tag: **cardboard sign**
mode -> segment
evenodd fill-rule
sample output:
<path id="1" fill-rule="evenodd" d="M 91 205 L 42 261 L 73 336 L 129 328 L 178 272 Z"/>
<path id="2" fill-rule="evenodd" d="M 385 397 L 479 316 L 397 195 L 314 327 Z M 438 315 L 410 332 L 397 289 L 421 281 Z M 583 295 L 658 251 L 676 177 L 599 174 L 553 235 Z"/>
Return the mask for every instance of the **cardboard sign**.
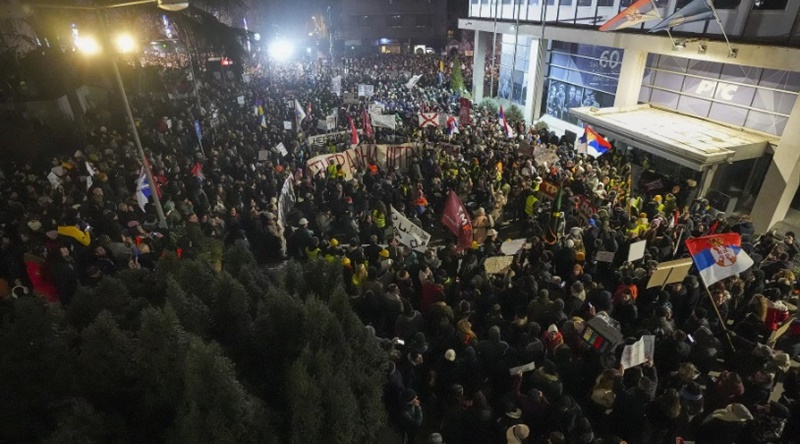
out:
<path id="1" fill-rule="evenodd" d="M 484 263 L 484 267 L 485 271 L 489 274 L 505 274 L 510 268 L 513 263 L 514 256 L 494 256 L 486 259 Z"/>
<path id="2" fill-rule="evenodd" d="M 659 263 L 651 276 L 647 286 L 649 288 L 681 282 L 684 280 L 693 264 L 692 258 L 683 258 L 675 260 Z"/>
<path id="3" fill-rule="evenodd" d="M 636 242 L 630 245 L 628 257 L 628 261 L 631 262 L 641 259 L 644 257 L 646 246 L 647 241 L 643 240 L 642 241 Z"/>

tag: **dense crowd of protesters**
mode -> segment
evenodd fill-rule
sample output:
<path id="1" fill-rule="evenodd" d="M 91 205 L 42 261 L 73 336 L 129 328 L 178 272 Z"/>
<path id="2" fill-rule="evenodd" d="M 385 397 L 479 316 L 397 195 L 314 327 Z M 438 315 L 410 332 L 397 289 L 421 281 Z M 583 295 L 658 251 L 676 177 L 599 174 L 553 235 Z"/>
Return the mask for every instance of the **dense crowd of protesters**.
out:
<path id="1" fill-rule="evenodd" d="M 419 128 L 416 117 L 421 110 L 459 115 L 459 95 L 448 87 L 453 63 L 430 56 L 383 55 L 349 60 L 334 71 L 319 65 L 272 67 L 265 73 L 252 73 L 250 83 L 203 86 L 200 111 L 187 101 L 147 96 L 132 98 L 139 129 L 170 229 L 161 228 L 151 200 L 142 208 L 136 194 L 143 166 L 125 127 L 95 126 L 90 143 L 70 155 L 54 157 L 47 168 L 7 164 L 0 179 L 2 235 L 0 266 L 1 316 L 7 315 L 12 298 L 39 297 L 67 306 L 80 285 L 91 285 L 126 268 L 154 269 L 165 249 L 190 258 L 207 238 L 249 245 L 259 262 L 326 260 L 341 265 L 354 309 L 391 357 L 384 394 L 390 424 L 408 442 L 451 443 L 673 443 L 680 437 L 700 443 L 796 442 L 800 437 L 800 376 L 790 362 L 800 351 L 800 325 L 793 324 L 772 348 L 766 345 L 772 333 L 789 319 L 795 303 L 794 261 L 800 251 L 792 232 L 756 234 L 746 215 L 734 223 L 708 206 L 688 179 L 663 196 L 631 191 L 629 159 L 613 151 L 597 159 L 582 155 L 554 134 L 520 124 L 510 139 L 494 113 L 474 106 L 470 123 L 451 136 L 442 128 Z M 316 122 L 336 115 L 339 130 L 347 129 L 348 116 L 362 129 L 363 108 L 376 101 L 403 121 L 395 130 L 377 128 L 360 143 L 414 143 L 419 149 L 404 171 L 371 164 L 347 181 L 335 168 L 312 175 L 304 162 L 316 155 L 350 148 L 349 132 L 321 146 L 309 146 L 306 136 L 324 133 Z M 645 288 L 656 264 L 688 255 L 683 242 L 690 237 L 736 231 L 756 266 L 705 289 L 694 270 L 681 283 Z M 450 190 L 465 202 L 472 215 L 473 244 L 464 249 L 439 221 Z M 422 252 L 401 244 L 392 234 L 391 206 L 434 236 L 430 247 Z M 619 359 L 624 345 L 654 334 L 654 354 L 642 365 L 622 369 Z M 528 240 L 503 274 L 488 274 L 483 263 L 501 253 L 501 243 L 511 236 Z M 598 321 L 624 338 L 615 348 L 596 350 L 584 335 Z M 342 75 L 342 92 L 354 92 L 358 83 L 373 84 L 375 96 L 348 104 L 330 89 L 333 75 Z M 278 198 L 286 177 L 293 183 L 296 202 L 289 215 L 279 215 Z M 531 143 L 539 151 L 554 146 L 557 160 L 545 164 L 519 145 Z M 631 243 L 647 240 L 644 259 L 626 262 Z M 285 130 L 283 121 L 295 122 L 295 101 L 309 114 L 299 127 Z M 539 188 L 544 181 L 564 187 L 556 203 Z M 201 122 L 203 152 L 197 142 L 194 120 Z M 416 87 L 405 86 L 410 75 L 424 75 Z M 778 381 L 784 388 L 778 402 L 772 394 Z M 599 251 L 613 254 L 610 262 L 597 260 Z M 533 371 L 509 370 L 533 362 Z M 288 154 L 275 149 L 282 142 Z"/>

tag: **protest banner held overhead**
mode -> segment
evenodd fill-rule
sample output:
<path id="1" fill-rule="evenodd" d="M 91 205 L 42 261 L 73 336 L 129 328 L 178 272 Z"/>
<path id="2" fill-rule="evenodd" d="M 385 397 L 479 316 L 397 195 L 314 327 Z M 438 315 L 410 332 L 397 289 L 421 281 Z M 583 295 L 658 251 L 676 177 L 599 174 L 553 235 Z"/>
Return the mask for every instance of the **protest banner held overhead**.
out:
<path id="1" fill-rule="evenodd" d="M 325 169 L 332 159 L 336 165 L 341 165 L 347 180 L 352 179 L 354 170 L 366 168 L 370 160 L 374 160 L 380 168 L 384 170 L 395 167 L 403 171 L 407 169 L 412 156 L 419 151 L 414 144 L 402 144 L 400 145 L 362 145 L 337 153 L 325 154 L 311 158 L 306 162 L 306 166 L 312 176 L 316 175 Z"/>

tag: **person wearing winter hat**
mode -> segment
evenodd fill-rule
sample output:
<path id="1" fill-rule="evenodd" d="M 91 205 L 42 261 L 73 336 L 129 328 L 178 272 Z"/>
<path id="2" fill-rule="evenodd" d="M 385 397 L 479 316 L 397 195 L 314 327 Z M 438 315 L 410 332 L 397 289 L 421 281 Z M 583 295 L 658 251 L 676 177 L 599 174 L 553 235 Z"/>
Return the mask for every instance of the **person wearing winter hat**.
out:
<path id="1" fill-rule="evenodd" d="M 730 403 L 726 407 L 714 411 L 704 420 L 698 430 L 696 444 L 724 444 L 740 442 L 739 438 L 743 431 L 747 422 L 754 419 L 752 414 L 744 405 L 737 403 Z"/>
<path id="2" fill-rule="evenodd" d="M 527 439 L 530 434 L 530 430 L 528 426 L 524 424 L 520 424 L 509 427 L 506 432 L 506 436 L 507 444 L 521 444 Z"/>
<path id="3" fill-rule="evenodd" d="M 400 419 L 400 425 L 404 435 L 404 442 L 411 443 L 415 442 L 415 436 L 422 425 L 423 421 L 423 412 L 417 394 L 414 390 L 406 388 L 403 392 L 402 398 L 403 406 Z"/>

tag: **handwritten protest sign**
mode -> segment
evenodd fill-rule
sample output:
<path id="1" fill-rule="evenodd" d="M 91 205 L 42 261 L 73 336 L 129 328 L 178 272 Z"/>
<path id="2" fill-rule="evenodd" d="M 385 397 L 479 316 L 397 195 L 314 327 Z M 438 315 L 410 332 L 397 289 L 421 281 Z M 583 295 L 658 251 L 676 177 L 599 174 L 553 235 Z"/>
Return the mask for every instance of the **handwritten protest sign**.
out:
<path id="1" fill-rule="evenodd" d="M 402 213 L 391 207 L 392 226 L 394 237 L 401 243 L 419 251 L 425 251 L 430 240 L 431 235 L 405 217 Z"/>
<path id="2" fill-rule="evenodd" d="M 384 170 L 396 167 L 402 171 L 407 170 L 412 156 L 419 150 L 413 144 L 403 144 L 399 145 L 362 145 L 337 153 L 326 154 L 314 157 L 308 160 L 306 166 L 312 177 L 325 170 L 331 160 L 338 165 L 342 165 L 346 180 L 352 179 L 354 171 L 365 168 L 371 159 L 375 160 L 380 169 Z"/>
<path id="3" fill-rule="evenodd" d="M 652 335 L 645 335 L 633 344 L 625 346 L 620 361 L 620 362 L 624 369 L 631 368 L 646 362 L 648 359 L 652 359 L 654 354 L 654 345 L 655 337 Z"/>

